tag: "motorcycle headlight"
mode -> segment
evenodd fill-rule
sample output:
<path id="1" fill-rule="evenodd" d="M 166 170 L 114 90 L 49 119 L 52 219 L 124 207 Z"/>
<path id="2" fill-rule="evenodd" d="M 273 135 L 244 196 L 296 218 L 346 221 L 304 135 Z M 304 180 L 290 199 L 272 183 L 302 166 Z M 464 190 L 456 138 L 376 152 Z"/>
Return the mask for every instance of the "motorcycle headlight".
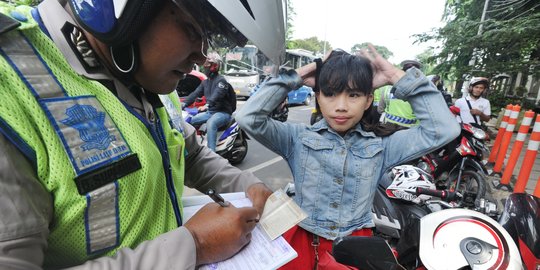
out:
<path id="1" fill-rule="evenodd" d="M 473 132 L 473 136 L 478 139 L 481 140 L 482 140 L 486 139 L 486 135 L 485 131 L 479 128 L 473 127 L 471 127 L 471 129 Z"/>

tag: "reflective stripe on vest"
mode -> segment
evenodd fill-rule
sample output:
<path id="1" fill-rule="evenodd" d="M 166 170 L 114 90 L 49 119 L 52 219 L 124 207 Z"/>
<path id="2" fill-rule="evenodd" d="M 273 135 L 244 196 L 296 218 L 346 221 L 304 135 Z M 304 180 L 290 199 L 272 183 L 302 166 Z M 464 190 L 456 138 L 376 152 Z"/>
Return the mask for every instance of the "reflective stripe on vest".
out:
<path id="1" fill-rule="evenodd" d="M 129 147 L 109 118 L 109 125 L 105 126 L 108 116 L 97 100 L 81 98 L 70 98 L 34 50 L 28 41 L 17 31 L 13 31 L 0 36 L 0 53 L 9 61 L 11 65 L 19 74 L 27 86 L 32 92 L 56 129 L 63 142 L 75 168 L 77 175 L 99 167 L 103 166 L 103 159 L 111 158 L 116 161 L 130 153 Z M 119 241 L 119 216 L 117 204 L 118 191 L 116 180 L 86 194 L 87 200 L 87 209 L 85 215 L 85 221 L 88 255 L 117 246 Z M 66 137 L 61 129 L 79 130 L 80 140 L 74 139 L 70 143 L 66 143 Z M 103 136 L 97 138 L 92 131 L 96 131 Z M 103 129 L 113 128 L 112 132 L 104 132 Z M 75 150 L 72 144 L 80 146 L 80 150 Z M 96 123 L 103 125 L 96 130 Z M 92 112 L 97 118 L 89 118 Z M 60 123 L 64 123 L 64 128 L 59 128 Z M 85 125 L 92 126 L 83 130 Z M 116 141 L 114 145 L 110 145 L 112 141 Z"/>
<path id="2" fill-rule="evenodd" d="M 413 120 L 409 119 L 394 115 L 390 114 L 386 112 L 385 114 L 385 118 L 389 120 L 403 124 L 410 125 L 414 124 L 418 121 L 415 119 Z"/>

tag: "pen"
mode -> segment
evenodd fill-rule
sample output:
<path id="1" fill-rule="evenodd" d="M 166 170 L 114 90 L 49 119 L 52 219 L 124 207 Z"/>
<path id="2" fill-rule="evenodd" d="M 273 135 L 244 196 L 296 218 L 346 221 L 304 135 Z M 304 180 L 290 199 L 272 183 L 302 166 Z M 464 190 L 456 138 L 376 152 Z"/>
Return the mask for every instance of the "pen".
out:
<path id="1" fill-rule="evenodd" d="M 223 197 L 213 189 L 209 189 L 207 192 L 207 195 L 212 198 L 215 202 L 219 204 L 220 206 L 225 207 L 229 206 L 229 202 L 225 201 Z"/>

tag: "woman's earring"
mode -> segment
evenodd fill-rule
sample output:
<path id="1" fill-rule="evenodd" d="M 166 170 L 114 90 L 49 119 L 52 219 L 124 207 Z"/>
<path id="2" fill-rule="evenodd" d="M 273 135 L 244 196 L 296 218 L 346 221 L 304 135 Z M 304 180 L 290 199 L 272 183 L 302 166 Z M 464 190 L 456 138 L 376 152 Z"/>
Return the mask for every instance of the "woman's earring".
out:
<path id="1" fill-rule="evenodd" d="M 133 44 L 130 44 L 129 46 L 116 48 L 110 47 L 110 52 L 113 63 L 117 70 L 125 74 L 127 74 L 134 71 L 136 63 L 135 48 Z"/>

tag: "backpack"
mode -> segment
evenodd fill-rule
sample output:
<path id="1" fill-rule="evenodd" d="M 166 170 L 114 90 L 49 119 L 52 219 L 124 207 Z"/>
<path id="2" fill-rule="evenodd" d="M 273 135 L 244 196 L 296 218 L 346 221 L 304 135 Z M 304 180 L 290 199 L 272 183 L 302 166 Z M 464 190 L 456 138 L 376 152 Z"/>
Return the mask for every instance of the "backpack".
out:
<path id="1" fill-rule="evenodd" d="M 237 100 L 236 93 L 232 85 L 229 83 L 225 81 L 228 89 L 228 94 L 227 99 L 229 102 L 231 106 L 232 110 L 232 112 L 236 111 L 237 105 Z"/>

